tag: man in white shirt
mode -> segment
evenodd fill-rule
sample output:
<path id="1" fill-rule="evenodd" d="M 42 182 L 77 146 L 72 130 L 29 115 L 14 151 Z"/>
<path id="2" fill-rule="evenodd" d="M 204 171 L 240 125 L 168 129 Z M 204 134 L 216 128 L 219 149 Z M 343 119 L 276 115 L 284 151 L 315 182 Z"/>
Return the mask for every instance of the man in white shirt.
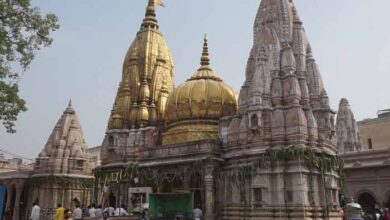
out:
<path id="1" fill-rule="evenodd" d="M 196 207 L 193 211 L 194 219 L 197 220 L 201 220 L 202 218 L 203 213 L 201 209 L 200 210 L 200 205 L 198 205 L 197 208 Z"/>
<path id="2" fill-rule="evenodd" d="M 34 203 L 33 205 L 31 214 L 30 219 L 33 220 L 40 220 L 40 206 L 39 208 L 38 203 Z"/>
<path id="3" fill-rule="evenodd" d="M 82 211 L 79 205 L 77 203 L 75 210 L 74 208 L 73 216 L 74 220 L 81 220 L 82 218 Z"/>
<path id="4" fill-rule="evenodd" d="M 114 216 L 129 216 L 130 214 L 126 211 L 125 206 L 126 205 L 122 205 L 122 206 L 117 208 L 114 212 Z"/>
<path id="5" fill-rule="evenodd" d="M 103 212 L 108 213 L 108 216 L 113 216 L 114 214 L 115 208 L 111 206 L 107 207 L 106 207 Z"/>
<path id="6" fill-rule="evenodd" d="M 90 209 L 89 210 L 89 217 L 96 217 L 96 213 L 95 204 L 92 204 Z"/>

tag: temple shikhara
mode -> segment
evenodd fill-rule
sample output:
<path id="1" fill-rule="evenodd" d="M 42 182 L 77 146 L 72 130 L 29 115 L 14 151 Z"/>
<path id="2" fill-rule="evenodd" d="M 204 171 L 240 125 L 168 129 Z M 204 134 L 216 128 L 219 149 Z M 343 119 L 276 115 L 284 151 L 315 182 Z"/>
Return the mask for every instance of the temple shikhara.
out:
<path id="1" fill-rule="evenodd" d="M 95 203 L 105 207 L 122 205 L 135 214 L 147 206 L 150 210 L 151 219 L 173 219 L 179 212 L 171 207 L 189 211 L 180 213 L 180 217 L 190 219 L 194 206 L 203 209 L 203 220 L 278 219 L 339 220 L 343 219 L 341 204 L 351 197 L 371 208 L 382 202 L 381 206 L 390 205 L 390 199 L 382 198 L 373 203 L 365 193 L 372 195 L 369 187 L 363 188 L 353 178 L 372 171 L 365 166 L 372 158 L 360 153 L 371 149 L 378 139 L 367 132 L 360 132 L 358 128 L 369 127 L 375 123 L 371 121 L 356 122 L 348 101 L 342 98 L 335 123 L 336 111 L 331 109 L 327 93 L 309 41 L 300 18 L 292 0 L 262 0 L 255 18 L 253 29 L 253 43 L 246 66 L 245 80 L 238 92 L 223 81 L 223 73 L 213 72 L 212 61 L 223 58 L 213 57 L 213 39 L 199 39 L 199 61 L 199 68 L 184 73 L 188 79 L 178 85 L 174 86 L 174 62 L 157 20 L 155 0 L 148 0 L 145 16 L 137 33 L 124 58 L 121 79 L 107 124 L 106 132 L 100 147 L 88 149 L 83 137 L 81 126 L 71 102 L 65 110 L 32 167 L 7 172 L 0 176 L 0 183 L 7 185 L 8 196 L 5 209 L 14 220 L 28 216 L 32 203 L 38 201 L 48 220 L 53 213 L 57 202 L 63 203 L 65 207 L 72 208 L 76 205 Z M 379 150 L 383 156 L 379 166 L 384 177 L 389 165 L 388 150 Z M 382 145 L 390 144 L 381 136 Z M 345 170 L 342 156 L 347 161 Z M 364 144 L 362 138 L 367 140 L 368 147 Z M 346 190 L 346 184 L 353 186 Z M 8 162 L 0 158 L 2 163 Z"/>

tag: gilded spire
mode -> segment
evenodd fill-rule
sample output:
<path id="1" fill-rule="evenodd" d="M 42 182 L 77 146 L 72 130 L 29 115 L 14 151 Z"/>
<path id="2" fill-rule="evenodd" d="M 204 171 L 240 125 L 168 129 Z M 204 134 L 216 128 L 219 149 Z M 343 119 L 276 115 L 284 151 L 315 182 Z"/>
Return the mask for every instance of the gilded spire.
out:
<path id="1" fill-rule="evenodd" d="M 112 122 L 108 129 L 116 129 L 114 118 L 118 119 L 116 125 L 122 125 L 122 129 L 143 127 L 141 125 L 146 126 L 149 121 L 148 112 L 150 110 L 153 123 L 162 119 L 162 113 L 159 108 L 155 114 L 156 106 L 161 106 L 161 102 L 165 102 L 162 98 L 162 79 L 166 81 L 164 90 L 168 95 L 173 89 L 173 63 L 169 49 L 162 34 L 158 29 L 158 23 L 156 17 L 156 9 L 157 5 L 162 5 L 162 0 L 148 0 L 144 18 L 136 37 L 129 48 L 123 63 L 122 80 L 118 89 L 115 101 L 117 105 L 111 117 Z"/>
<path id="2" fill-rule="evenodd" d="M 155 7 L 155 0 L 149 0 L 148 5 L 146 8 L 146 10 L 145 17 L 141 26 L 141 29 L 149 29 L 147 28 L 157 29 L 159 28 L 158 23 L 156 16 Z"/>
<path id="3" fill-rule="evenodd" d="M 207 35 L 205 34 L 204 38 L 203 49 L 201 59 L 201 68 L 209 68 L 210 62 L 209 54 L 208 49 L 208 44 Z"/>
<path id="4" fill-rule="evenodd" d="M 218 81 L 222 81 L 223 80 L 215 75 L 210 67 L 210 60 L 208 48 L 208 42 L 206 34 L 204 37 L 203 49 L 202 52 L 200 65 L 201 65 L 197 72 L 189 79 L 188 80 L 208 79 L 210 79 Z"/>

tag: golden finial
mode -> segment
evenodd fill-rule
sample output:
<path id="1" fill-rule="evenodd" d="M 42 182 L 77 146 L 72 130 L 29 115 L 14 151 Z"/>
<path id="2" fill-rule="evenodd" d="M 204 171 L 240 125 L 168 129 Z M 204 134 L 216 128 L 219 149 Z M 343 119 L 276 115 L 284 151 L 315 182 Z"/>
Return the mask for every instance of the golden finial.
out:
<path id="1" fill-rule="evenodd" d="M 201 59 L 201 67 L 208 67 L 210 65 L 210 61 L 208 49 L 208 44 L 207 35 L 205 34 L 204 38 L 203 49 Z"/>
<path id="2" fill-rule="evenodd" d="M 146 10 L 145 17 L 141 26 L 141 30 L 143 28 L 153 28 L 158 29 L 158 23 L 156 17 L 155 4 L 159 3 L 158 2 L 158 0 L 148 0 L 148 4 L 146 8 Z"/>

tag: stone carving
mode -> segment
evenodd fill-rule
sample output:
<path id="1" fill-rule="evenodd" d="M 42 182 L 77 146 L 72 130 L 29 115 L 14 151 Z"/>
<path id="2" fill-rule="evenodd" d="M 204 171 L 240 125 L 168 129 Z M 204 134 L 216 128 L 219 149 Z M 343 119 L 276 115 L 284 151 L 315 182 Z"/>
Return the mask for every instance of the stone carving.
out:
<path id="1" fill-rule="evenodd" d="M 46 143 L 44 148 L 40 153 L 34 168 L 34 174 L 45 174 L 49 173 L 62 174 L 70 174 L 70 173 L 90 175 L 91 170 L 90 170 L 88 158 L 87 145 L 84 140 L 80 124 L 75 112 L 70 102 L 68 106 L 54 128 Z"/>

